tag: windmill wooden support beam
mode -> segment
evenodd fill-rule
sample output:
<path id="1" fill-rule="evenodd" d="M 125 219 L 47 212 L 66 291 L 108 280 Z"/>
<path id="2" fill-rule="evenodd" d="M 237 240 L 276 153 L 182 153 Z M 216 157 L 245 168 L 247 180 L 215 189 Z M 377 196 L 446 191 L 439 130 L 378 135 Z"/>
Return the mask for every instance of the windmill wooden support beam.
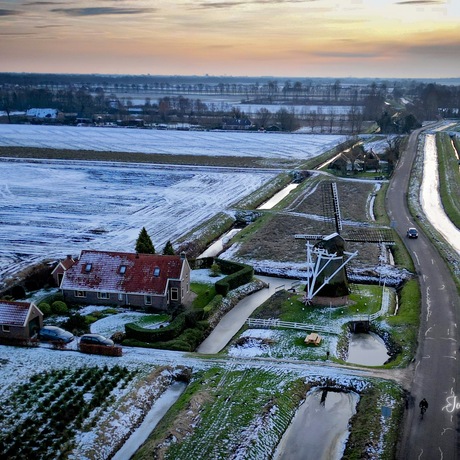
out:
<path id="1" fill-rule="evenodd" d="M 306 244 L 306 250 L 307 280 L 305 289 L 306 293 L 304 297 L 305 304 L 310 304 L 314 296 L 340 272 L 350 260 L 357 256 L 358 252 L 356 250 L 354 253 L 344 252 L 343 256 L 339 256 L 335 253 L 329 253 L 324 249 L 315 247 L 308 241 Z M 342 262 L 335 270 L 332 274 L 325 278 L 320 286 L 315 286 L 320 274 L 334 261 Z"/>

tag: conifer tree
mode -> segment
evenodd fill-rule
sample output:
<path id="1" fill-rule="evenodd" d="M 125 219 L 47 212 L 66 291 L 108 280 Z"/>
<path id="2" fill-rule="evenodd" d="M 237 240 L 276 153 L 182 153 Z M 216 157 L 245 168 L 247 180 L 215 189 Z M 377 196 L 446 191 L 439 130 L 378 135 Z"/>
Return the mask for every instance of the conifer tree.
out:
<path id="1" fill-rule="evenodd" d="M 151 239 L 147 232 L 147 231 L 144 226 L 141 230 L 137 239 L 135 249 L 137 253 L 146 254 L 155 254 L 155 249 Z"/>
<path id="2" fill-rule="evenodd" d="M 175 255 L 175 252 L 171 242 L 168 240 L 163 250 L 163 254 L 166 255 Z"/>

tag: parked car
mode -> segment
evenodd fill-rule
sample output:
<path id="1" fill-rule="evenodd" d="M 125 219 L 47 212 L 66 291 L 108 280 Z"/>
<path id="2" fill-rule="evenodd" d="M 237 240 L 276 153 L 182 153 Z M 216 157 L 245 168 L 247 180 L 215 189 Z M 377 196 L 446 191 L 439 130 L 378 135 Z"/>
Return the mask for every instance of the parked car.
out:
<path id="1" fill-rule="evenodd" d="M 67 343 L 71 342 L 74 338 L 73 334 L 61 328 L 54 326 L 43 326 L 38 333 L 39 340 L 54 342 Z"/>
<path id="2" fill-rule="evenodd" d="M 407 237 L 412 238 L 418 238 L 418 232 L 416 228 L 409 228 L 407 231 Z"/>
<path id="3" fill-rule="evenodd" d="M 89 333 L 91 334 L 85 334 L 81 336 L 80 341 L 81 344 L 97 345 L 104 346 L 114 346 L 114 342 L 110 339 L 103 336 L 99 334 Z"/>

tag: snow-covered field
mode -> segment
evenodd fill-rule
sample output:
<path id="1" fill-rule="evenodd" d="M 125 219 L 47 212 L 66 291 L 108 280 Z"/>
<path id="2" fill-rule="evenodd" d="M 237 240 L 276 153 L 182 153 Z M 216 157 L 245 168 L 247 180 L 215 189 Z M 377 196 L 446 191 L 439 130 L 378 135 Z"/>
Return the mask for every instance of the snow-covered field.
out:
<path id="1" fill-rule="evenodd" d="M 238 171 L 226 169 L 182 167 L 178 169 L 166 166 L 45 160 L 27 161 L 1 159 L 0 164 L 0 279 L 33 263 L 49 258 L 62 258 L 67 254 L 78 255 L 82 249 L 133 251 L 135 241 L 143 225 L 147 229 L 157 250 L 161 251 L 168 240 L 173 241 L 199 224 L 220 212 L 229 210 L 233 204 L 274 177 L 275 173 L 264 171 Z"/>
<path id="2" fill-rule="evenodd" d="M 140 229 L 146 227 L 157 250 L 161 251 L 168 240 L 174 241 L 219 212 L 232 212 L 230 206 L 274 178 L 276 171 L 215 168 L 80 161 L 0 159 L 0 281 L 33 263 L 52 258 L 61 258 L 68 254 L 77 255 L 84 249 L 132 251 Z M 288 135 L 275 134 L 162 131 L 114 128 L 85 128 L 24 125 L 0 125 L 0 146 L 21 146 L 114 151 L 130 151 L 152 153 L 204 155 L 261 156 L 268 158 L 309 158 L 320 154 L 341 140 L 342 136 Z"/>
<path id="3" fill-rule="evenodd" d="M 192 131 L 156 130 L 117 128 L 107 128 L 5 124 L 0 126 L 0 146 L 38 147 L 43 148 L 145 153 L 217 156 L 239 156 L 287 159 L 308 159 L 318 155 L 345 140 L 345 136 L 337 135 L 318 135 L 248 132 Z"/>

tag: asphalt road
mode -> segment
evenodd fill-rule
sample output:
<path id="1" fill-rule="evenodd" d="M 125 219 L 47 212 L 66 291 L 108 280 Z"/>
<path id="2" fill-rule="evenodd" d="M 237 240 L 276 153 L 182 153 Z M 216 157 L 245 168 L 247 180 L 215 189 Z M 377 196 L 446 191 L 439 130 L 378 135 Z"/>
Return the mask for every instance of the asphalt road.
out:
<path id="1" fill-rule="evenodd" d="M 401 459 L 436 460 L 456 460 L 460 458 L 459 440 L 460 414 L 459 364 L 457 351 L 459 350 L 459 332 L 458 328 L 460 305 L 458 294 L 450 272 L 446 263 L 411 216 L 407 204 L 407 192 L 410 173 L 417 150 L 417 139 L 422 129 L 411 134 L 407 149 L 401 159 L 390 184 L 386 199 L 387 210 L 397 232 L 402 238 L 414 261 L 416 272 L 419 278 L 422 298 L 418 348 L 413 369 L 413 379 L 397 458 Z M 425 397 L 430 405 L 424 417 L 420 418 L 419 401 Z M 416 239 L 409 239 L 405 236 L 408 227 L 418 227 L 420 236 Z"/>

